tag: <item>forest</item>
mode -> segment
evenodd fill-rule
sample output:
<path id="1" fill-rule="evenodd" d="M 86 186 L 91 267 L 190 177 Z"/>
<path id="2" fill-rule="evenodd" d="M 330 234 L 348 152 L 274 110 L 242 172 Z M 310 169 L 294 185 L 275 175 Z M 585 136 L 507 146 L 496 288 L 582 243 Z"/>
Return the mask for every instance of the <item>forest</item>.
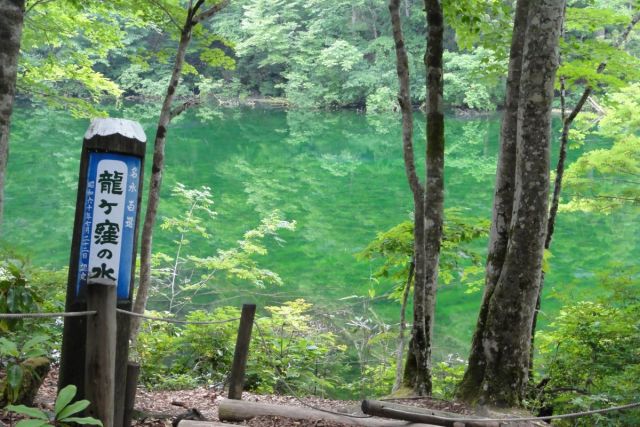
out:
<path id="1" fill-rule="evenodd" d="M 640 425 L 640 208 L 640 3 L 636 0 L 203 0 L 0 0 L 0 409 L 0 425 L 17 413 L 32 418 L 17 426 L 92 424 L 98 420 L 74 417 L 73 399 L 86 397 L 75 371 L 69 332 L 85 324 L 81 320 L 26 318 L 21 314 L 83 311 L 87 274 L 116 281 L 101 262 L 80 259 L 84 205 L 90 206 L 84 181 L 94 173 L 104 192 L 107 176 L 96 159 L 109 147 L 89 144 L 98 119 L 123 118 L 137 123 L 131 140 L 140 144 L 128 189 L 140 193 L 131 207 L 131 274 L 118 289 L 118 309 L 133 313 L 123 337 L 129 358 L 140 365 L 139 387 L 152 391 L 188 390 L 203 386 L 223 390 L 228 384 L 242 303 L 257 304 L 244 389 L 256 394 L 351 399 L 422 396 L 483 407 L 522 408 L 537 416 L 632 407 L 551 423 L 558 426 Z M 52 415 L 29 406 L 48 372 L 60 372 L 59 404 Z M 116 186 L 96 209 L 119 212 Z M 105 221 L 86 232 L 87 239 L 105 245 Z M 78 386 L 78 396 L 68 395 L 67 385 Z"/>

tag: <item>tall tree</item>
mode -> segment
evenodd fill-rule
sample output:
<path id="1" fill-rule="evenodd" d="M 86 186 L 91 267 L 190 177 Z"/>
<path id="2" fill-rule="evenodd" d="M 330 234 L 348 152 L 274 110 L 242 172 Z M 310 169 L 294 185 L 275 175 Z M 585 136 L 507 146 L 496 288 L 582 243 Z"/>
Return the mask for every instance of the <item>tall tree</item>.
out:
<path id="1" fill-rule="evenodd" d="M 562 191 L 570 129 L 574 121 L 581 112 L 587 101 L 593 93 L 594 85 L 597 81 L 591 81 L 587 80 L 587 84 L 575 105 L 568 115 L 566 113 L 566 77 L 561 74 L 559 78 L 560 82 L 560 88 L 562 125 L 558 161 L 556 167 L 556 171 L 545 240 L 545 250 L 550 249 L 555 229 L 556 220 L 560 203 L 560 196 Z M 611 46 L 616 49 L 623 47 L 636 24 L 640 21 L 640 13 L 636 12 L 619 37 Z M 533 357 L 533 347 L 537 323 L 537 319 L 541 304 L 542 291 L 544 286 L 545 277 L 545 273 L 542 271 L 541 280 L 536 305 L 536 309 L 532 325 L 532 340 L 531 351 Z M 606 60 L 599 63 L 595 71 L 598 75 L 603 73 L 608 65 Z"/>
<path id="2" fill-rule="evenodd" d="M 181 77 L 186 55 L 195 27 L 211 18 L 226 6 L 228 0 L 217 1 L 206 9 L 204 0 L 190 0 L 187 9 L 185 20 L 180 32 L 180 37 L 173 68 L 172 73 L 161 110 L 154 141 L 154 150 L 145 218 L 142 232 L 141 243 L 140 280 L 133 308 L 135 312 L 143 313 L 147 302 L 151 279 L 151 259 L 153 230 L 156 220 L 165 160 L 165 149 L 168 126 L 173 119 L 190 107 L 199 102 L 198 98 L 192 98 L 177 106 L 173 105 L 176 92 Z M 136 343 L 140 322 L 140 318 L 133 318 L 131 326 L 131 342 Z"/>
<path id="3" fill-rule="evenodd" d="M 397 59 L 397 71 L 400 88 L 398 100 L 402 111 L 403 150 L 405 163 L 405 169 L 414 200 L 414 243 L 415 275 L 413 324 L 411 341 L 404 376 L 405 385 L 411 387 L 417 395 L 430 394 L 432 389 L 431 372 L 432 331 L 434 322 L 436 293 L 443 220 L 444 192 L 444 137 L 443 90 L 443 40 L 444 22 L 442 5 L 439 0 L 425 0 L 424 4 L 427 14 L 427 51 L 423 61 L 426 67 L 427 111 L 427 125 L 426 188 L 421 185 L 416 172 L 413 150 L 413 111 L 411 102 L 408 58 L 404 43 L 400 18 L 399 0 L 391 0 L 389 4 Z"/>
<path id="4" fill-rule="evenodd" d="M 468 366 L 458 392 L 462 398 L 474 395 L 484 376 L 485 361 L 482 357 L 483 341 L 483 335 L 487 319 L 489 304 L 496 286 L 505 258 L 512 212 L 515 183 L 516 143 L 517 135 L 518 107 L 522 66 L 522 58 L 525 39 L 530 0 L 519 0 L 516 7 L 510 54 L 505 105 L 500 134 L 500 147 L 496 177 L 491 230 L 490 232 L 483 300 L 478 317 L 476 329 L 473 337 Z"/>
<path id="5" fill-rule="evenodd" d="M 558 64 L 558 45 L 564 0 L 518 0 L 512 42 L 506 112 L 501 134 L 501 148 L 486 276 L 486 287 L 471 350 L 469 366 L 458 390 L 458 396 L 468 401 L 477 401 L 504 406 L 521 404 L 528 377 L 532 324 L 540 280 L 548 213 L 551 104 L 553 98 L 555 74 Z M 515 139 L 515 147 L 504 146 Z"/>
<path id="6" fill-rule="evenodd" d="M 9 153 L 9 138 L 10 124 L 14 101 L 16 88 L 17 71 L 25 9 L 25 0 L 0 0 L 0 231 L 2 226 L 4 202 L 4 189 L 6 169 Z"/>

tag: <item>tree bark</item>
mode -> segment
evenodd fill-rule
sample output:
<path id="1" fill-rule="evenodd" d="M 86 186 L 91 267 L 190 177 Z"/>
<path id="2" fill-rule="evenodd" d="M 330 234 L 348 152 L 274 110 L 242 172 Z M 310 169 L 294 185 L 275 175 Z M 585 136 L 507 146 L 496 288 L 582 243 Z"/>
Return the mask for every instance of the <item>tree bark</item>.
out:
<path id="1" fill-rule="evenodd" d="M 467 400 L 475 400 L 500 406 L 514 406 L 521 403 L 528 377 L 531 336 L 531 328 L 539 286 L 548 214 L 550 130 L 554 80 L 558 62 L 558 44 L 563 4 L 563 0 L 531 0 L 523 54 L 517 117 L 515 181 L 512 216 L 510 221 L 507 246 L 499 277 L 487 301 L 483 301 L 483 310 L 487 310 L 484 326 L 477 339 L 481 351 L 474 355 L 476 362 L 483 372 L 480 382 L 463 384 L 459 394 Z"/>
<path id="2" fill-rule="evenodd" d="M 138 313 L 143 313 L 147 302 L 151 279 L 151 262 L 153 229 L 155 224 L 159 202 L 164 164 L 166 137 L 168 126 L 171 120 L 195 103 L 188 102 L 181 105 L 172 110 L 172 105 L 180 79 L 185 59 L 186 53 L 192 37 L 192 30 L 199 23 L 211 17 L 227 5 L 227 0 L 222 1 L 198 14 L 198 10 L 204 4 L 204 0 L 197 0 L 194 6 L 190 0 L 186 21 L 182 30 L 171 78 L 161 110 L 154 142 L 154 151 L 145 219 L 143 226 L 141 244 L 140 279 L 133 310 Z M 136 344 L 141 318 L 133 317 L 131 324 L 131 346 Z"/>
<path id="3" fill-rule="evenodd" d="M 443 47 L 443 17 L 442 6 L 439 0 L 425 0 L 428 27 L 427 40 L 427 50 L 424 60 L 427 71 L 427 120 L 426 189 L 420 184 L 415 171 L 415 162 L 413 152 L 413 113 L 410 96 L 408 60 L 402 33 L 399 8 L 400 0 L 390 0 L 389 6 L 397 59 L 397 72 L 400 86 L 399 101 L 402 114 L 403 130 L 403 149 L 406 172 L 414 200 L 414 250 L 415 262 L 414 313 L 412 332 L 404 375 L 404 384 L 412 388 L 417 395 L 431 394 L 431 351 L 440 248 L 442 235 L 444 190 L 444 118 L 442 101 L 443 95 L 443 74 L 442 69 Z"/>
<path id="4" fill-rule="evenodd" d="M 0 234 L 2 229 L 4 205 L 4 191 L 6 171 L 9 153 L 9 140 L 10 124 L 16 90 L 17 68 L 19 56 L 25 9 L 25 0 L 0 0 Z"/>
<path id="5" fill-rule="evenodd" d="M 418 382 L 417 371 L 426 371 L 426 362 L 419 349 L 424 347 L 427 340 L 424 318 L 425 264 L 424 227 L 424 190 L 416 174 L 413 144 L 413 112 L 410 93 L 408 58 L 403 39 L 399 9 L 400 0 L 390 0 L 389 7 L 391 18 L 396 55 L 396 65 L 399 84 L 399 92 L 398 99 L 402 116 L 402 128 L 403 154 L 405 170 L 414 201 L 414 258 L 415 268 L 413 324 L 403 382 L 407 386 L 415 389 Z"/>
<path id="6" fill-rule="evenodd" d="M 180 78 L 188 45 L 191 40 L 192 23 L 190 13 L 182 31 L 171 79 L 167 92 L 163 103 L 154 141 L 154 150 L 146 213 L 142 233 L 141 247 L 140 278 L 139 285 L 132 311 L 139 313 L 144 313 L 151 281 L 151 260 L 153 229 L 155 224 L 159 202 L 164 162 L 167 129 L 171 118 L 171 107 Z M 135 346 L 141 320 L 134 316 L 131 320 L 131 343 Z"/>
<path id="7" fill-rule="evenodd" d="M 522 67 L 522 57 L 525 39 L 530 0 L 518 0 L 516 8 L 511 45 L 505 106 L 500 135 L 500 148 L 496 178 L 494 200 L 486 269 L 484 294 L 472 343 L 468 366 L 457 392 L 458 398 L 473 401 L 483 381 L 485 364 L 482 339 L 485 329 L 489 305 L 505 259 L 511 221 L 515 183 L 516 148 L 518 108 Z"/>
<path id="8" fill-rule="evenodd" d="M 394 384 L 392 388 L 392 392 L 395 392 L 400 389 L 403 381 L 403 366 L 405 342 L 406 318 L 406 308 L 415 270 L 415 263 L 412 256 L 409 267 L 409 271 L 407 281 L 403 292 L 401 304 L 401 313 L 399 329 L 399 334 L 396 359 L 396 372 Z"/>
<path id="9" fill-rule="evenodd" d="M 431 356 L 433 344 L 433 331 L 435 319 L 435 310 L 440 251 L 442 238 L 444 214 L 444 123 L 443 100 L 443 44 L 444 22 L 442 5 L 440 0 L 425 0 L 428 30 L 427 35 L 427 50 L 424 61 L 427 72 L 426 78 L 427 94 L 427 133 L 425 216 L 425 290 L 424 294 L 425 314 L 425 325 L 427 341 L 425 347 L 426 371 L 421 373 L 424 378 L 423 388 L 416 389 L 418 395 L 425 394 L 431 394 L 432 389 L 431 374 Z"/>

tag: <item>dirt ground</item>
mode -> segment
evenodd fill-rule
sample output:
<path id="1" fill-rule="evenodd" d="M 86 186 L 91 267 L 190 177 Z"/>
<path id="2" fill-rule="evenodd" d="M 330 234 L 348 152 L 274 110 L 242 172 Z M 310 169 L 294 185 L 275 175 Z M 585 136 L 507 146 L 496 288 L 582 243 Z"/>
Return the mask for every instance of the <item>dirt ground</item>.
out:
<path id="1" fill-rule="evenodd" d="M 177 418 L 190 412 L 200 414 L 201 420 L 218 421 L 218 403 L 226 397 L 216 390 L 200 387 L 195 389 L 176 391 L 150 391 L 139 387 L 136 398 L 134 426 L 159 427 L 171 426 Z M 318 397 L 309 397 L 299 398 L 290 396 L 258 395 L 244 392 L 242 400 L 273 404 L 296 406 L 304 406 L 337 412 L 342 414 L 363 415 L 360 409 L 360 401 L 347 401 L 323 399 Z M 241 424 L 256 427 L 346 427 L 347 424 L 321 420 L 298 420 L 281 417 L 259 417 Z M 473 410 L 463 404 L 435 399 L 421 398 L 394 400 L 400 403 L 463 414 L 473 414 Z M 43 410 L 52 411 L 56 395 L 57 379 L 57 370 L 53 369 L 48 375 L 36 398 L 36 405 Z M 10 426 L 17 421 L 0 416 L 0 426 Z"/>

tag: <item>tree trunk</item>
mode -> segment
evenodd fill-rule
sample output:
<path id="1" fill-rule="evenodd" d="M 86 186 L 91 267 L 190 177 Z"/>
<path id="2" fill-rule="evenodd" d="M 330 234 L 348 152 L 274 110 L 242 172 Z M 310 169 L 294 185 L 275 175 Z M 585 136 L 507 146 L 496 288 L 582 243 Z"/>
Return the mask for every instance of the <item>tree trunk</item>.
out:
<path id="1" fill-rule="evenodd" d="M 413 257 L 410 262 L 408 276 L 405 288 L 403 292 L 401 304 L 401 313 L 399 329 L 399 335 L 397 347 L 396 364 L 396 372 L 394 384 L 392 388 L 392 392 L 396 392 L 401 387 L 403 380 L 403 366 L 405 342 L 406 318 L 406 308 L 415 270 L 415 263 Z"/>
<path id="2" fill-rule="evenodd" d="M 464 400 L 474 401 L 483 380 L 485 363 L 482 339 L 484 333 L 489 305 L 505 259 L 512 213 L 515 181 L 516 148 L 518 107 L 522 66 L 522 59 L 530 0 L 518 0 L 516 8 L 511 46 L 505 106 L 500 135 L 500 148 L 496 178 L 493 211 L 487 259 L 484 294 L 475 332 L 473 337 L 468 366 L 457 392 L 458 397 Z"/>
<path id="3" fill-rule="evenodd" d="M 205 10 L 198 12 L 206 0 L 196 0 L 195 4 L 190 0 L 185 23 L 182 29 L 171 78 L 161 110 L 154 143 L 154 151 L 145 219 L 143 226 L 141 244 L 140 281 L 133 308 L 136 313 L 143 313 L 147 302 L 151 279 L 151 269 L 152 237 L 158 208 L 164 163 L 166 137 L 168 126 L 171 120 L 192 106 L 198 104 L 198 100 L 191 99 L 173 109 L 171 108 L 180 79 L 188 46 L 191 40 L 193 28 L 200 23 L 211 18 L 228 4 L 228 0 L 222 0 Z M 141 318 L 133 317 L 131 324 L 131 346 L 136 344 Z"/>
<path id="4" fill-rule="evenodd" d="M 2 228 L 4 205 L 4 194 L 5 178 L 9 152 L 9 141 L 10 123 L 16 91 L 17 67 L 19 56 L 25 9 L 25 0 L 0 0 L 0 233 Z"/>
<path id="5" fill-rule="evenodd" d="M 548 214 L 550 132 L 554 80 L 558 62 L 557 52 L 563 5 L 563 0 L 531 0 L 523 54 L 517 117 L 515 181 L 512 215 L 506 252 L 498 279 L 487 300 L 483 302 L 483 308 L 486 312 L 484 327 L 477 339 L 481 352 L 476 353 L 476 367 L 480 366 L 483 372 L 481 382 L 464 384 L 459 393 L 467 400 L 475 400 L 500 406 L 512 406 L 520 404 L 523 398 L 528 375 L 532 324 L 540 280 Z"/>
<path id="6" fill-rule="evenodd" d="M 192 21 L 193 13 L 190 9 L 181 35 L 172 74 L 165 98 L 162 106 L 154 142 L 154 150 L 147 205 L 141 240 L 140 275 L 139 285 L 132 311 L 139 313 L 144 313 L 149 291 L 151 279 L 151 262 L 153 229 L 155 224 L 159 202 L 164 162 L 167 129 L 172 117 L 171 107 L 181 75 L 187 49 L 191 39 L 193 25 Z M 134 316 L 131 320 L 131 346 L 136 344 L 141 319 Z"/>
<path id="7" fill-rule="evenodd" d="M 435 309 L 439 261 L 443 227 L 444 205 L 444 124 L 443 101 L 443 39 L 444 23 L 442 5 L 439 0 L 424 0 L 425 8 L 427 12 L 428 31 L 427 36 L 427 52 L 424 59 L 426 69 L 427 103 L 427 133 L 425 216 L 425 275 L 424 310 L 426 335 L 427 341 L 425 347 L 426 371 L 421 373 L 424 380 L 423 389 L 416 389 L 419 395 L 424 394 L 431 394 L 432 389 L 431 376 L 431 356 L 433 344 L 433 330 L 435 318 Z"/>
<path id="8" fill-rule="evenodd" d="M 443 86 L 442 60 L 443 54 L 443 15 L 440 0 L 425 0 L 428 27 L 427 42 L 427 52 L 424 59 L 427 72 L 426 88 L 428 93 L 427 122 L 426 191 L 421 185 L 416 175 L 413 151 L 413 112 L 410 98 L 408 60 L 402 33 L 399 9 L 401 0 L 390 0 L 389 4 L 397 59 L 397 72 L 400 86 L 399 103 L 401 108 L 403 124 L 403 149 L 406 172 L 414 200 L 414 250 L 415 262 L 414 313 L 412 332 L 404 375 L 404 384 L 412 388 L 417 395 L 431 394 L 431 358 L 432 338 L 440 247 L 442 234 L 444 189 L 444 118 L 442 106 Z"/>
<path id="9" fill-rule="evenodd" d="M 425 265 L 424 228 L 424 189 L 420 183 L 416 173 L 413 146 L 413 112 L 410 93 L 408 58 L 403 39 L 399 9 L 400 0 L 390 0 L 389 6 L 395 46 L 397 71 L 399 86 L 398 100 L 402 115 L 402 128 L 403 154 L 405 170 L 414 201 L 414 261 L 415 265 L 413 322 L 412 331 L 404 374 L 404 385 L 416 389 L 418 366 L 423 366 L 422 371 L 426 371 L 426 362 L 420 350 L 426 342 L 426 332 L 424 318 Z"/>
<path id="10" fill-rule="evenodd" d="M 412 388 L 417 395 L 422 395 L 427 388 L 427 382 L 429 390 L 431 380 L 425 376 L 429 370 L 426 348 L 429 341 L 427 325 L 425 321 L 426 305 L 425 291 L 426 269 L 425 237 L 424 206 L 424 191 L 420 191 L 421 198 L 414 197 L 414 246 L 415 260 L 414 301 L 412 332 L 407 355 L 403 383 L 407 387 Z"/>

